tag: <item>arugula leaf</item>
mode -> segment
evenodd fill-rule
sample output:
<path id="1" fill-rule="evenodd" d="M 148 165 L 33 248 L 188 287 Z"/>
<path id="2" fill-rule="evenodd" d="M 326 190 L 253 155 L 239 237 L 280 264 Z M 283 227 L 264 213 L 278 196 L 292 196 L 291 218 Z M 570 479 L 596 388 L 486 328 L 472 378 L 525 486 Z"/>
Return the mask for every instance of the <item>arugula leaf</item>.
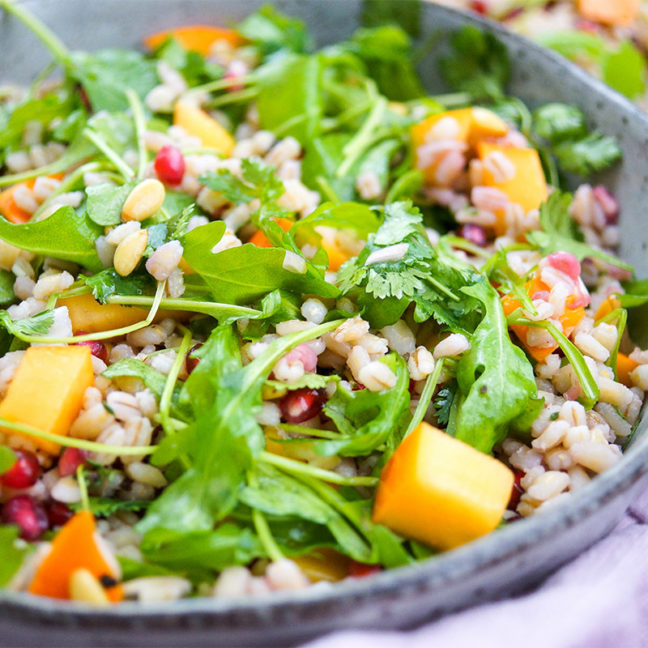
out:
<path id="1" fill-rule="evenodd" d="M 606 136 L 598 132 L 593 132 L 579 140 L 563 142 L 554 147 L 553 152 L 561 166 L 565 171 L 585 176 L 604 170 L 622 157 L 622 151 L 616 139 L 611 136 Z"/>
<path id="2" fill-rule="evenodd" d="M 73 66 L 71 74 L 82 83 L 94 111 L 98 112 L 103 110 L 111 112 L 124 111 L 128 109 L 129 105 L 124 92 L 129 88 L 133 89 L 142 100 L 159 83 L 154 62 L 148 60 L 140 53 L 133 50 L 117 49 L 104 49 L 93 53 L 75 52 L 71 55 Z"/>
<path id="3" fill-rule="evenodd" d="M 6 306 L 16 301 L 16 297 L 14 293 L 13 287 L 15 279 L 13 273 L 5 270 L 0 270 L 0 306 Z"/>
<path id="4" fill-rule="evenodd" d="M 18 537 L 19 530 L 17 526 L 12 525 L 0 526 L 0 554 L 3 558 L 0 562 L 0 587 L 8 585 L 14 575 L 21 566 L 25 557 L 33 549 L 29 545 L 19 540 Z"/>
<path id="5" fill-rule="evenodd" d="M 505 88 L 510 78 L 511 66 L 506 48 L 496 37 L 473 26 L 464 26 L 452 35 L 451 42 L 453 53 L 439 59 L 440 71 L 450 87 L 457 91 L 469 93 L 474 100 L 498 100 L 503 98 Z"/>
<path id="6" fill-rule="evenodd" d="M 145 510 L 149 506 L 150 502 L 141 500 L 125 500 L 101 497 L 88 497 L 89 510 L 97 517 L 108 517 L 119 511 L 133 511 L 137 512 Z M 70 504 L 70 508 L 75 511 L 84 510 L 84 506 L 81 502 Z"/>
<path id="7" fill-rule="evenodd" d="M 21 249 L 43 255 L 50 256 L 77 263 L 91 270 L 100 270 L 101 266 L 94 243 L 97 237 L 103 232 L 83 214 L 77 214 L 73 208 L 68 206 L 62 206 L 46 219 L 18 225 L 12 224 L 0 217 L 0 236 L 4 241 Z"/>
<path id="8" fill-rule="evenodd" d="M 121 213 L 124 202 L 135 185 L 134 181 L 118 187 L 108 183 L 104 183 L 87 187 L 86 190 L 87 197 L 86 208 L 88 216 L 92 221 L 98 225 L 103 226 L 118 225 L 121 221 Z"/>
<path id="9" fill-rule="evenodd" d="M 143 362 L 134 358 L 125 358 L 110 365 L 102 374 L 105 378 L 126 377 L 132 377 L 140 379 L 150 391 L 154 393 L 158 399 L 162 394 L 167 380 L 166 376 Z"/>
<path id="10" fill-rule="evenodd" d="M 583 242 L 583 237 L 569 213 L 569 206 L 571 202 L 571 194 L 555 190 L 540 207 L 540 225 L 543 231 L 535 231 L 527 234 L 527 241 L 539 248 L 544 256 L 554 252 L 563 251 L 571 253 L 581 261 L 587 257 L 597 258 L 617 267 L 632 271 L 632 266 L 601 250 L 594 248 Z"/>
<path id="11" fill-rule="evenodd" d="M 354 231 L 360 238 L 367 239 L 371 233 L 375 232 L 380 224 L 380 220 L 376 211 L 360 203 L 351 202 L 335 203 L 325 202 L 306 217 L 295 222 L 291 230 L 292 234 L 299 240 L 303 238 L 311 240 L 320 237 L 314 229 L 321 225 L 338 229 L 346 229 Z"/>
<path id="12" fill-rule="evenodd" d="M 285 50 L 300 53 L 308 52 L 312 46 L 311 38 L 302 21 L 285 15 L 278 11 L 273 5 L 267 4 L 245 18 L 238 26 L 239 33 L 259 48 L 260 52 L 264 57 L 279 50 Z"/>
<path id="13" fill-rule="evenodd" d="M 317 272 L 311 265 L 303 275 L 283 268 L 286 251 L 278 248 L 261 248 L 248 244 L 214 254 L 211 250 L 220 239 L 225 229 L 225 225 L 221 220 L 194 229 L 184 237 L 184 257 L 191 267 L 202 277 L 217 301 L 235 304 L 250 303 L 272 291 L 279 289 L 297 293 L 319 294 L 324 297 L 335 297 L 340 294 L 337 288 L 323 279 L 323 273 Z"/>
<path id="14" fill-rule="evenodd" d="M 177 572 L 195 575 L 200 580 L 205 573 L 211 571 L 221 571 L 231 565 L 244 565 L 263 554 L 260 544 L 250 529 L 240 528 L 232 523 L 226 523 L 213 530 L 190 531 L 157 529 L 146 534 L 142 541 L 141 548 L 143 556 L 151 562 Z"/>
<path id="15" fill-rule="evenodd" d="M 584 136 L 586 133 L 585 116 L 577 107 L 570 105 L 559 103 L 549 103 L 540 107 L 533 112 L 533 127 L 535 132 L 541 137 L 546 139 L 552 143 Z"/>
<path id="16" fill-rule="evenodd" d="M 165 576 L 175 574 L 170 570 L 158 565 L 153 565 L 146 562 L 142 562 L 118 555 L 116 558 L 122 570 L 122 581 L 128 581 L 137 578 L 155 576 Z"/>
<path id="17" fill-rule="evenodd" d="M 536 398 L 537 391 L 533 368 L 522 350 L 511 342 L 505 317 L 498 293 L 484 280 L 462 290 L 483 303 L 484 315 L 482 321 L 470 338 L 471 348 L 462 355 L 457 365 L 456 378 L 463 401 L 459 408 L 455 436 L 485 453 L 490 453 L 494 445 L 504 439 L 508 425 L 524 412 L 530 399 Z"/>
<path id="18" fill-rule="evenodd" d="M 176 70 L 181 73 L 189 87 L 197 86 L 223 77 L 225 71 L 222 67 L 209 61 L 199 52 L 185 49 L 175 38 L 169 37 L 155 52 L 155 57 L 159 60 L 163 60 Z"/>
<path id="19" fill-rule="evenodd" d="M 397 5 L 391 0 L 363 0 L 362 24 L 366 27 L 374 27 L 390 23 L 399 25 L 408 33 L 414 37 L 418 36 L 420 32 L 420 27 L 422 7 L 422 0 L 400 0 Z"/>
<path id="20" fill-rule="evenodd" d="M 402 357 L 392 353 L 381 360 L 396 374 L 396 383 L 393 388 L 377 392 L 372 392 L 368 390 L 350 391 L 339 385 L 323 410 L 335 423 L 339 431 L 347 437 L 340 440 L 325 440 L 313 442 L 314 447 L 321 455 L 366 456 L 380 446 L 387 445 L 384 455 L 387 459 L 397 445 L 403 430 L 404 417 L 409 411 L 409 373 L 405 362 Z"/>
<path id="21" fill-rule="evenodd" d="M 624 40 L 617 49 L 609 52 L 604 55 L 601 62 L 601 68 L 603 81 L 616 90 L 627 97 L 632 99 L 644 94 L 646 87 L 646 58 L 631 40 Z"/>
<path id="22" fill-rule="evenodd" d="M 606 45 L 600 36 L 596 35 L 579 30 L 563 30 L 559 31 L 545 32 L 537 39 L 539 43 L 557 52 L 570 59 L 586 56 L 597 62 L 606 50 Z"/>
<path id="23" fill-rule="evenodd" d="M 322 71 L 321 57 L 319 55 L 303 56 L 294 55 L 286 58 L 285 62 L 263 79 L 257 101 L 260 121 L 262 128 L 273 131 L 283 137 L 292 136 L 302 143 L 306 142 L 317 136 L 320 130 L 323 113 L 323 106 L 320 94 L 320 82 Z"/>

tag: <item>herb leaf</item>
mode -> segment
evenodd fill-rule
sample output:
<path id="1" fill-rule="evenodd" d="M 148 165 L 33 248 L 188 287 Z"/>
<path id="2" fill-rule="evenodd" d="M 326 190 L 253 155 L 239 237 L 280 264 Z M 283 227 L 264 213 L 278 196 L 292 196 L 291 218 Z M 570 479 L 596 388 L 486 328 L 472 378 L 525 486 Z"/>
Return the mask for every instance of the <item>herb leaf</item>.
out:
<path id="1" fill-rule="evenodd" d="M 0 526 L 0 554 L 3 558 L 0 562 L 0 587 L 6 586 L 20 567 L 26 555 L 31 551 L 31 547 L 18 539 L 18 526 L 9 525 L 7 526 Z"/>
<path id="2" fill-rule="evenodd" d="M 121 221 L 121 212 L 124 203 L 135 183 L 128 183 L 118 187 L 108 183 L 104 183 L 87 187 L 86 190 L 87 197 L 86 208 L 88 216 L 97 225 L 103 226 L 118 225 Z"/>

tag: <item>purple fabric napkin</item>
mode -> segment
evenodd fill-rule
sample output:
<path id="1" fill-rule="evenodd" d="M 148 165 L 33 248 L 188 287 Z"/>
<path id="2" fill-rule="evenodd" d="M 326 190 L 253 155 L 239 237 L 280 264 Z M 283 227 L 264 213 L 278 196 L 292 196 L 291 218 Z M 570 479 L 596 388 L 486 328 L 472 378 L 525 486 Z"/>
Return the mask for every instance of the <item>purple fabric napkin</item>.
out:
<path id="1" fill-rule="evenodd" d="M 636 499 L 611 534 L 555 573 L 530 594 L 476 607 L 447 617 L 413 631 L 404 632 L 366 631 L 336 633 L 307 644 L 304 648 L 452 648 L 633 648 L 648 647 L 648 489 Z"/>

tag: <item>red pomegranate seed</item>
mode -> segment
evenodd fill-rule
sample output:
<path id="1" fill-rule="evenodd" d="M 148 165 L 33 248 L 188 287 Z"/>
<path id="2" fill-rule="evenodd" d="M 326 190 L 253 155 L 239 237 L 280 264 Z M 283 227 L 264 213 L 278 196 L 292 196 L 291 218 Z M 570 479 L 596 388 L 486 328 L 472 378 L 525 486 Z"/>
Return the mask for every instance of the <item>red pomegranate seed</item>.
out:
<path id="1" fill-rule="evenodd" d="M 458 230 L 458 235 L 468 241 L 480 247 L 484 247 L 488 241 L 484 228 L 475 224 L 465 224 Z"/>
<path id="2" fill-rule="evenodd" d="M 38 479 L 40 467 L 37 457 L 32 452 L 17 450 L 15 452 L 17 459 L 13 466 L 0 477 L 0 480 L 4 486 L 16 489 L 28 488 L 34 485 Z"/>
<path id="3" fill-rule="evenodd" d="M 279 405 L 284 420 L 289 423 L 300 423 L 314 417 L 321 411 L 323 403 L 323 395 L 320 390 L 304 388 L 289 392 L 280 400 Z"/>
<path id="4" fill-rule="evenodd" d="M 97 340 L 89 340 L 76 343 L 76 345 L 89 347 L 91 354 L 106 363 L 108 362 L 108 352 L 106 346 L 101 342 Z"/>
<path id="5" fill-rule="evenodd" d="M 521 470 L 514 470 L 514 481 L 509 502 L 507 506 L 508 510 L 515 511 L 520 501 L 521 496 L 523 491 L 521 484 L 521 480 L 524 475 Z"/>
<path id="6" fill-rule="evenodd" d="M 5 503 L 2 512 L 2 521 L 6 524 L 16 524 L 20 529 L 20 536 L 24 539 L 30 541 L 35 541 L 48 529 L 49 523 L 47 515 L 43 507 L 33 498 L 27 495 L 19 495 L 12 498 Z"/>
<path id="7" fill-rule="evenodd" d="M 547 256 L 547 262 L 554 268 L 565 274 L 575 281 L 579 279 L 581 271 L 581 265 L 577 258 L 571 253 L 560 251 L 551 254 Z"/>
<path id="8" fill-rule="evenodd" d="M 45 507 L 50 527 L 57 527 L 62 526 L 75 514 L 68 506 L 61 502 L 56 501 L 52 501 L 47 503 Z"/>
<path id="9" fill-rule="evenodd" d="M 481 15 L 486 15 L 488 11 L 487 3 L 482 0 L 474 0 L 470 2 L 469 8 L 473 11 Z"/>
<path id="10" fill-rule="evenodd" d="M 181 182 L 185 172 L 185 160 L 180 150 L 172 146 L 164 146 L 156 155 L 154 163 L 154 168 L 156 173 L 161 181 L 167 184 L 176 185 Z"/>
<path id="11" fill-rule="evenodd" d="M 363 578 L 372 575 L 381 571 L 381 567 L 377 565 L 373 565 L 361 563 L 354 560 L 352 560 L 349 566 L 349 576 L 356 578 Z"/>
<path id="12" fill-rule="evenodd" d="M 197 366 L 200 361 L 200 359 L 191 355 L 202 346 L 202 343 L 198 343 L 191 348 L 185 359 L 185 365 L 187 374 L 191 374 Z"/>
<path id="13" fill-rule="evenodd" d="M 59 473 L 61 477 L 68 476 L 74 474 L 80 465 L 84 464 L 88 453 L 82 449 L 71 447 L 67 447 L 63 451 L 59 459 L 58 466 Z"/>
<path id="14" fill-rule="evenodd" d="M 594 187 L 592 191 L 595 199 L 601 208 L 605 216 L 607 224 L 616 224 L 619 216 L 619 204 L 616 198 L 602 185 L 599 185 Z"/>

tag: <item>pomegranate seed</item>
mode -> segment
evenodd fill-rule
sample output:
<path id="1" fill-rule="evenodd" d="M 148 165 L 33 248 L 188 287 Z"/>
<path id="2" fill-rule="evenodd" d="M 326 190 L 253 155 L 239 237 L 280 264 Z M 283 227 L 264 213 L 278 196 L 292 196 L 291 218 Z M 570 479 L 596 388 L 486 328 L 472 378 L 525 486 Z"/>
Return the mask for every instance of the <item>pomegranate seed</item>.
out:
<path id="1" fill-rule="evenodd" d="M 601 208 L 605 216 L 607 224 L 616 224 L 618 220 L 620 210 L 618 201 L 604 186 L 598 185 L 593 188 L 593 196 Z"/>
<path id="2" fill-rule="evenodd" d="M 475 224 L 465 224 L 458 230 L 458 235 L 468 241 L 480 247 L 484 247 L 487 243 L 487 237 L 484 228 Z"/>
<path id="3" fill-rule="evenodd" d="M 520 7 L 512 10 L 502 17 L 502 22 L 512 20 L 519 16 L 523 13 L 524 9 Z"/>
<path id="4" fill-rule="evenodd" d="M 89 347 L 91 354 L 101 360 L 107 364 L 108 360 L 108 352 L 106 346 L 101 342 L 97 340 L 89 340 L 76 343 L 76 345 L 81 346 L 85 346 Z"/>
<path id="5" fill-rule="evenodd" d="M 575 281 L 579 279 L 581 271 L 580 263 L 574 255 L 569 252 L 559 252 L 553 253 L 547 256 L 547 261 L 549 265 L 565 274 Z"/>
<path id="6" fill-rule="evenodd" d="M 55 527 L 62 526 L 75 514 L 68 506 L 61 502 L 56 501 L 52 501 L 47 503 L 45 507 L 50 527 Z"/>
<path id="7" fill-rule="evenodd" d="M 43 507 L 33 498 L 27 495 L 19 495 L 12 498 L 5 503 L 2 513 L 2 521 L 7 524 L 16 524 L 20 529 L 20 536 L 24 539 L 30 541 L 35 541 L 48 529 L 49 523 L 47 515 Z"/>
<path id="8" fill-rule="evenodd" d="M 600 31 L 600 26 L 595 22 L 590 20 L 584 19 L 579 19 L 576 23 L 576 28 L 581 31 L 589 33 L 596 33 Z"/>
<path id="9" fill-rule="evenodd" d="M 488 10 L 487 3 L 482 0 L 474 0 L 470 2 L 469 8 L 473 11 L 481 15 L 486 15 Z"/>
<path id="10" fill-rule="evenodd" d="M 289 392 L 280 400 L 279 405 L 284 420 L 289 423 L 300 423 L 312 418 L 321 411 L 323 403 L 323 395 L 320 390 L 304 388 Z"/>
<path id="11" fill-rule="evenodd" d="M 71 447 L 67 447 L 63 451 L 59 459 L 58 466 L 59 473 L 61 477 L 68 476 L 74 474 L 79 466 L 84 464 L 88 453 L 82 449 Z"/>
<path id="12" fill-rule="evenodd" d="M 155 171 L 159 179 L 166 184 L 176 185 L 181 182 L 185 172 L 185 160 L 180 150 L 172 146 L 167 145 L 160 150 L 155 157 L 154 166 Z"/>
<path id="13" fill-rule="evenodd" d="M 373 565 L 361 563 L 354 560 L 352 560 L 349 566 L 349 576 L 356 578 L 363 578 L 372 575 L 381 571 L 381 567 L 377 565 Z"/>
<path id="14" fill-rule="evenodd" d="M 40 467 L 37 457 L 32 452 L 17 450 L 15 452 L 17 459 L 13 466 L 0 477 L 2 484 L 7 487 L 17 489 L 28 488 L 34 485 L 38 479 Z"/>
<path id="15" fill-rule="evenodd" d="M 514 481 L 509 502 L 507 506 L 508 510 L 515 511 L 520 501 L 521 496 L 523 491 L 521 484 L 521 480 L 524 475 L 521 470 L 514 470 Z"/>
<path id="16" fill-rule="evenodd" d="M 193 353 L 201 347 L 202 347 L 202 343 L 198 343 L 191 348 L 185 359 L 185 365 L 187 374 L 191 374 L 197 366 L 200 361 L 200 359 L 192 356 Z"/>

